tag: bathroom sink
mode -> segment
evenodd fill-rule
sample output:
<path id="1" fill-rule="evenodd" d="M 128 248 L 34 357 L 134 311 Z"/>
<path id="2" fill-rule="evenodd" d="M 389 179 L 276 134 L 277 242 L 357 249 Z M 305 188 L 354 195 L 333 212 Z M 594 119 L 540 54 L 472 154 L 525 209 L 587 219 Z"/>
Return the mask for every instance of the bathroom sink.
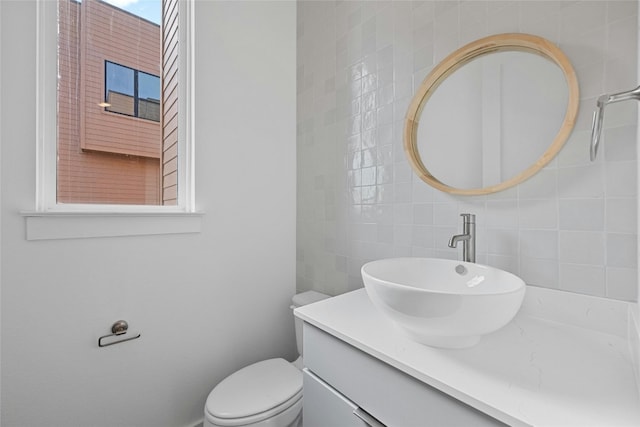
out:
<path id="1" fill-rule="evenodd" d="M 445 348 L 467 348 L 478 343 L 482 335 L 498 330 L 510 322 L 520 308 L 525 292 L 525 282 L 515 275 L 499 269 L 478 264 L 445 259 L 427 258 L 392 258 L 369 262 L 362 267 L 361 272 L 367 293 L 374 306 L 389 318 L 414 341 L 431 346 Z"/>

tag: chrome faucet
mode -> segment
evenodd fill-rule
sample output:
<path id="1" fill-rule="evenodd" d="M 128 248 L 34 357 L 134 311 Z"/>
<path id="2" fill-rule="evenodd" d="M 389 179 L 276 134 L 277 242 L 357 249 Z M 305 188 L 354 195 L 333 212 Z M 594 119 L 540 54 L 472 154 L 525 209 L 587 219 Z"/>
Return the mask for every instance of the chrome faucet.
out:
<path id="1" fill-rule="evenodd" d="M 476 245 L 475 240 L 476 229 L 475 228 L 475 215 L 473 214 L 464 213 L 460 215 L 463 219 L 463 234 L 453 235 L 449 241 L 448 246 L 452 248 L 456 248 L 459 241 L 463 241 L 463 261 L 475 263 L 476 259 L 475 250 Z"/>

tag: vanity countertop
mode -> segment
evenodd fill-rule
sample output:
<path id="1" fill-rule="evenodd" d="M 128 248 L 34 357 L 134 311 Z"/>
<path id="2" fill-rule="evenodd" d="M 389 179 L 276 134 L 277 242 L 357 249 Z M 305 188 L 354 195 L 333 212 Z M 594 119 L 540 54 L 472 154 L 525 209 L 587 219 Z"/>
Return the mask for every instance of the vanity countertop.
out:
<path id="1" fill-rule="evenodd" d="M 573 302 L 571 294 L 528 287 L 525 303 L 513 321 L 498 331 L 483 337 L 475 347 L 459 350 L 433 348 L 411 341 L 372 305 L 365 290 L 361 289 L 296 309 L 296 316 L 330 334 L 437 389 L 510 425 L 559 426 L 640 426 L 640 403 L 632 359 L 626 334 L 627 312 L 624 303 L 617 302 L 605 307 L 595 307 L 592 300 Z M 597 327 L 586 327 L 571 321 L 571 310 L 577 311 Z M 563 307 L 560 314 L 553 314 Z"/>

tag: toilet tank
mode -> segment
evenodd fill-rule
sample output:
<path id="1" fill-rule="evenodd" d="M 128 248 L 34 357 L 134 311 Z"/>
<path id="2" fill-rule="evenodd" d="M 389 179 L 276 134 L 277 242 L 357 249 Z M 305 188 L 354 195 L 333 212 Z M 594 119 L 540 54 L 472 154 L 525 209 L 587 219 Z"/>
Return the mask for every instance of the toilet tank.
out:
<path id="1" fill-rule="evenodd" d="M 319 301 L 329 298 L 330 296 L 319 292 L 313 291 L 306 291 L 293 296 L 291 308 L 292 310 L 299 307 Z M 295 322 L 295 326 L 296 342 L 299 355 L 302 356 L 302 327 L 303 321 L 300 319 L 294 316 Z"/>

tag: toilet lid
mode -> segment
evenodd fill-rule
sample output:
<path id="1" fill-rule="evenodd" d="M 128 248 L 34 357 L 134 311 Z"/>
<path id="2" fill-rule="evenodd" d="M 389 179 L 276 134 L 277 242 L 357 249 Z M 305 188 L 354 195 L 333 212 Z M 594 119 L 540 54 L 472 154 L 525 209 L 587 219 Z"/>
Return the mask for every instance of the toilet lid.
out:
<path id="1" fill-rule="evenodd" d="M 206 406 L 207 412 L 217 418 L 232 419 L 249 417 L 267 411 L 284 403 L 300 393 L 302 389 L 302 373 L 290 363 L 281 358 L 276 358 L 258 362 L 241 369 L 227 377 L 214 388 L 207 399 Z"/>

